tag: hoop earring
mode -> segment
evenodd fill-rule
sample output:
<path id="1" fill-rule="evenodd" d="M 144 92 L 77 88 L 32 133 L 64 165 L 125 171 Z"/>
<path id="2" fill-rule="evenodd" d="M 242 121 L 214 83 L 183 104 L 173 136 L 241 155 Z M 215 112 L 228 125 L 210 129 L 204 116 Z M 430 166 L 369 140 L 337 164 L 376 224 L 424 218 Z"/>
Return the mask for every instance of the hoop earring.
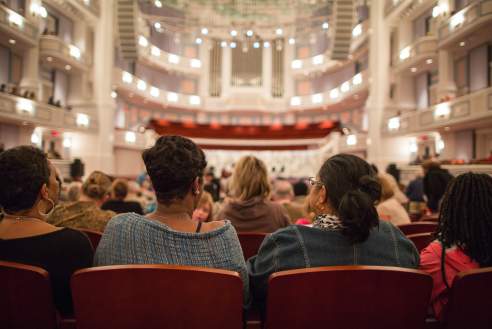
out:
<path id="1" fill-rule="evenodd" d="M 51 203 L 51 207 L 49 211 L 45 213 L 43 213 L 39 211 L 38 210 L 39 215 L 43 217 L 44 218 L 46 218 L 50 216 L 53 212 L 55 208 L 55 204 L 53 200 L 48 198 L 49 199 L 45 199 Z"/>

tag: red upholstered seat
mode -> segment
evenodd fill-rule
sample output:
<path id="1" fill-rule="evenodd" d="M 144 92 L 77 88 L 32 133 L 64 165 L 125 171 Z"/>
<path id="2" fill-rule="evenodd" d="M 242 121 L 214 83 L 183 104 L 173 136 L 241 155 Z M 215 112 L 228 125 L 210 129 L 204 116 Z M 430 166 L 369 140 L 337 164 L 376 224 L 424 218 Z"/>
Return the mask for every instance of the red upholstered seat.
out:
<path id="1" fill-rule="evenodd" d="M 414 223 L 398 225 L 397 227 L 407 236 L 412 234 L 427 233 L 432 233 L 436 231 L 438 226 L 437 222 L 416 222 Z"/>
<path id="2" fill-rule="evenodd" d="M 229 271 L 187 266 L 157 265 L 126 265 L 122 266 L 109 266 L 80 270 L 73 275 L 71 283 L 78 329 L 112 328 L 125 329 L 190 328 L 238 329 L 242 328 L 242 307 L 243 301 L 242 282 L 238 273 Z"/>
<path id="3" fill-rule="evenodd" d="M 272 274 L 269 280 L 265 329 L 314 328 L 346 329 L 351 328 L 363 329 L 367 328 L 390 329 L 413 329 L 424 328 L 427 309 L 432 287 L 432 277 L 420 271 L 391 267 L 359 266 L 337 266 L 335 267 L 322 267 L 285 271 Z"/>
<path id="4" fill-rule="evenodd" d="M 267 233 L 245 232 L 239 232 L 238 236 L 241 246 L 245 260 L 257 254 L 260 247 Z"/>
<path id="5" fill-rule="evenodd" d="M 96 250 L 100 240 L 102 236 L 102 233 L 94 230 L 78 228 L 77 230 L 78 230 L 86 234 L 91 242 L 92 245 L 94 250 Z"/>
<path id="6" fill-rule="evenodd" d="M 448 307 L 446 311 L 447 324 L 446 328 L 451 329 L 473 328 L 474 329 L 492 329 L 492 267 L 468 271 L 457 274 L 452 285 Z"/>
<path id="7" fill-rule="evenodd" d="M 415 245 L 419 253 L 425 248 L 433 241 L 435 240 L 434 234 L 432 233 L 418 233 L 420 234 L 415 234 L 407 235 L 407 238 L 411 240 Z"/>
<path id="8" fill-rule="evenodd" d="M 10 262 L 0 261 L 0 328 L 19 329 L 54 329 L 57 325 L 56 311 L 53 302 L 52 297 L 51 286 L 48 272 L 42 268 Z"/>

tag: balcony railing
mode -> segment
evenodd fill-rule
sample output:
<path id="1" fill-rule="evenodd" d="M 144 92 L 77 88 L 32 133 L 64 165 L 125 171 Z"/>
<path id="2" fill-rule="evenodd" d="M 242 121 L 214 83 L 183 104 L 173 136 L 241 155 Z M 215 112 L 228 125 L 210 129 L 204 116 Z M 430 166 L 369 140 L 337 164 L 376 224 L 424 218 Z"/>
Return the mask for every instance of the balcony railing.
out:
<path id="1" fill-rule="evenodd" d="M 335 88 L 321 93 L 303 96 L 295 96 L 290 99 L 290 106 L 293 108 L 298 108 L 313 107 L 334 104 L 339 102 L 345 98 L 363 90 L 368 87 L 368 73 L 366 70 L 355 75 L 350 80 L 346 81 Z"/>
<path id="2" fill-rule="evenodd" d="M 492 0 L 483 0 L 481 1 L 476 1 L 471 4 L 448 18 L 449 19 L 444 20 L 438 30 L 439 32 L 439 45 L 442 46 L 450 43 L 454 41 L 458 38 L 462 38 L 464 34 L 472 33 L 476 28 L 492 21 Z"/>
<path id="3" fill-rule="evenodd" d="M 74 0 L 89 9 L 94 15 L 99 16 L 100 12 L 100 7 L 99 0 Z"/>
<path id="4" fill-rule="evenodd" d="M 37 44 L 38 36 L 38 28 L 26 19 L 21 15 L 14 11 L 0 4 L 0 31 L 4 31 L 4 32 L 11 35 L 14 39 L 20 38 L 26 42 L 33 46 Z"/>
<path id="5" fill-rule="evenodd" d="M 454 99 L 449 102 L 441 103 L 424 110 L 407 112 L 398 117 L 387 118 L 384 122 L 383 130 L 388 134 L 396 134 L 401 135 L 421 132 L 467 122 L 474 120 L 480 120 L 486 118 L 492 118 L 492 87 Z"/>
<path id="6" fill-rule="evenodd" d="M 369 33 L 368 34 L 369 28 L 369 19 L 366 19 L 366 20 L 354 26 L 353 30 L 352 31 L 352 38 L 350 50 L 352 52 L 359 48 L 367 40 Z"/>
<path id="7" fill-rule="evenodd" d="M 71 130 L 94 131 L 98 130 L 98 123 L 95 117 L 86 113 L 79 113 L 68 111 L 62 108 L 57 107 L 42 103 L 32 100 L 4 93 L 0 93 L 0 118 L 6 119 L 19 122 L 27 122 L 38 126 L 58 128 L 62 128 Z"/>
<path id="8" fill-rule="evenodd" d="M 399 54 L 393 57 L 393 63 L 396 63 L 395 68 L 396 71 L 400 71 L 408 69 L 412 66 L 418 65 L 420 62 L 430 60 L 429 64 L 433 63 L 437 57 L 437 40 L 435 36 L 425 36 L 416 40 L 416 41 L 400 50 Z"/>
<path id="9" fill-rule="evenodd" d="M 87 70 L 90 63 L 89 58 L 84 54 L 75 46 L 66 44 L 63 40 L 56 36 L 50 35 L 42 35 L 40 42 L 40 52 L 42 56 L 49 56 L 58 59 L 62 65 L 70 65 L 70 66 L 80 70 Z"/>

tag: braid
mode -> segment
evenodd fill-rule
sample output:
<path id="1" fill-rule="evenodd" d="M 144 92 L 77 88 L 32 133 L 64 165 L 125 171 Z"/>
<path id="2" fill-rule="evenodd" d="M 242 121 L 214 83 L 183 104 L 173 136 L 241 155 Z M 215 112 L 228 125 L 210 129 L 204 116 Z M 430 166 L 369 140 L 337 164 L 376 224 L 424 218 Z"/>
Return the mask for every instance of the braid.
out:
<path id="1" fill-rule="evenodd" d="M 492 178 L 485 174 L 466 173 L 455 178 L 448 186 L 442 202 L 437 233 L 437 237 L 445 249 L 455 245 L 460 248 L 470 257 L 477 262 L 483 267 L 492 265 Z"/>

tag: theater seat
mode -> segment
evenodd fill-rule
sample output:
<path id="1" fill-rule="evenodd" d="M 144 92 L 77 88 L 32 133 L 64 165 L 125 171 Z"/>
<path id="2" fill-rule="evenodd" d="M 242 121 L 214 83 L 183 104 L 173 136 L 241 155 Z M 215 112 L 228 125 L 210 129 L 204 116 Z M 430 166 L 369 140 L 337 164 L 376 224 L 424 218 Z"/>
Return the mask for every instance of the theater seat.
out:
<path id="1" fill-rule="evenodd" d="M 366 329 L 376 328 L 381 329 L 415 329 L 424 328 L 427 309 L 432 287 L 432 280 L 431 276 L 420 271 L 391 267 L 361 266 L 338 266 L 334 267 L 322 267 L 285 271 L 272 274 L 269 280 L 265 325 L 265 329 L 316 328 L 345 329 L 349 328 Z"/>
<path id="2" fill-rule="evenodd" d="M 102 233 L 94 230 L 78 228 L 77 230 L 78 230 L 86 234 L 91 242 L 92 245 L 94 250 L 96 250 L 98 246 L 100 240 L 102 236 Z"/>
<path id="3" fill-rule="evenodd" d="M 446 329 L 468 328 L 479 329 L 488 329 L 492 328 L 492 267 L 459 273 L 455 276 L 451 290 L 446 315 Z"/>
<path id="4" fill-rule="evenodd" d="M 407 238 L 413 242 L 419 252 L 419 253 L 425 248 L 433 241 L 435 240 L 434 234 L 432 233 L 418 233 L 420 234 L 415 234 L 407 235 Z"/>
<path id="5" fill-rule="evenodd" d="M 437 222 L 415 222 L 417 223 L 404 224 L 396 226 L 407 236 L 412 234 L 427 233 L 434 233 L 437 229 L 438 225 Z"/>
<path id="6" fill-rule="evenodd" d="M 51 286 L 48 272 L 42 268 L 10 262 L 0 261 L 0 328 L 19 329 L 55 329 L 57 326 L 57 318 L 55 309 L 52 298 Z"/>
<path id="7" fill-rule="evenodd" d="M 267 233 L 245 232 L 239 232 L 238 236 L 241 246 L 245 260 L 257 254 L 260 247 Z"/>
<path id="8" fill-rule="evenodd" d="M 113 329 L 202 328 L 227 329 L 242 329 L 242 307 L 243 301 L 242 282 L 238 273 L 229 271 L 187 266 L 157 265 L 124 265 L 120 266 L 109 266 L 86 269 L 78 271 L 73 275 L 71 283 L 78 329 L 93 329 L 98 328 Z"/>

